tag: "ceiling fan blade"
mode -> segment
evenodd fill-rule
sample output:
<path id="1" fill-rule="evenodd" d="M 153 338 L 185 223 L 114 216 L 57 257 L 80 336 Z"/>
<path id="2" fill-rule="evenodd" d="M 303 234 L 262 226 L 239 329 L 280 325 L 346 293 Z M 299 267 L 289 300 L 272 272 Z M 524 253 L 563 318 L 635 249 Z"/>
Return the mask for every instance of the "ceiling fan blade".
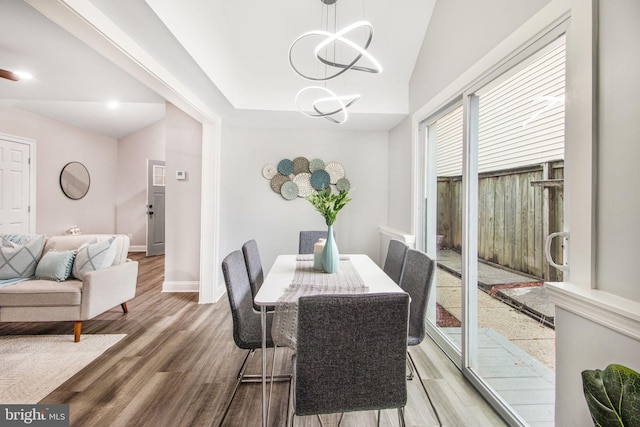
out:
<path id="1" fill-rule="evenodd" d="M 6 70 L 0 69 L 0 78 L 3 78 L 14 81 L 19 81 L 20 79 L 20 77 L 15 73 Z"/>

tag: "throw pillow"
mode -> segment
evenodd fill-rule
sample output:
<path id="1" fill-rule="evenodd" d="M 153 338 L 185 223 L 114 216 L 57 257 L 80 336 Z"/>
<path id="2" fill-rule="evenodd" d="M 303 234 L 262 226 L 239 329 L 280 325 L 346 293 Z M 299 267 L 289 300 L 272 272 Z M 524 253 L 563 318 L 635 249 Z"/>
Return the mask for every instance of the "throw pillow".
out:
<path id="1" fill-rule="evenodd" d="M 61 251 L 51 250 L 43 255 L 36 268 L 35 275 L 37 279 L 53 280 L 58 281 L 66 281 L 70 276 L 76 252 L 74 251 Z"/>
<path id="2" fill-rule="evenodd" d="M 0 280 L 18 278 L 26 278 L 34 276 L 35 270 L 44 246 L 44 235 L 40 235 L 35 237 L 24 244 L 16 244 L 6 239 L 2 238 L 2 246 L 0 246 Z"/>
<path id="3" fill-rule="evenodd" d="M 115 237 L 112 237 L 107 240 L 96 242 L 90 241 L 85 243 L 79 247 L 74 261 L 72 273 L 75 278 L 82 280 L 83 276 L 88 272 L 110 267 L 114 262 L 116 254 Z"/>

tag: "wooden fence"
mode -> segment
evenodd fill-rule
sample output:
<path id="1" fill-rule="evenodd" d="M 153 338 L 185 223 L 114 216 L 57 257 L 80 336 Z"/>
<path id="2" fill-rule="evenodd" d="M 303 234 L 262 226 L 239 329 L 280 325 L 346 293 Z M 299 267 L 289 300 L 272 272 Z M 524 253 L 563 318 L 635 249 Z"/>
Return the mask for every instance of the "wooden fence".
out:
<path id="1" fill-rule="evenodd" d="M 544 250 L 546 238 L 549 234 L 563 229 L 563 161 L 557 161 L 516 169 L 479 174 L 478 191 L 478 258 L 549 281 L 562 281 L 562 273 L 549 265 L 546 260 Z M 461 218 L 462 196 L 462 181 L 460 177 L 438 177 L 438 234 L 444 236 L 442 246 L 460 251 L 462 240 Z M 561 239 L 554 239 L 551 252 L 554 260 L 557 264 L 562 264 L 562 250 Z"/>

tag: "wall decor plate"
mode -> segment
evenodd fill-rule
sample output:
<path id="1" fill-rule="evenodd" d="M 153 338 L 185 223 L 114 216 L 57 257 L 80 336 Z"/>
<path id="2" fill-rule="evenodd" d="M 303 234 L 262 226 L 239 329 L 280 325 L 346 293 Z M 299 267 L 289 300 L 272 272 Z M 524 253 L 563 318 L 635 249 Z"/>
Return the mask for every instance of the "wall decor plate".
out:
<path id="1" fill-rule="evenodd" d="M 344 178 L 340 178 L 336 183 L 336 188 L 340 191 L 349 191 L 350 189 L 350 183 L 348 179 Z"/>
<path id="2" fill-rule="evenodd" d="M 287 176 L 293 174 L 294 170 L 294 162 L 289 159 L 282 159 L 278 164 L 277 169 L 280 174 L 283 175 Z"/>
<path id="3" fill-rule="evenodd" d="M 288 181 L 282 184 L 280 192 L 283 198 L 287 200 L 292 200 L 298 197 L 299 191 L 298 186 L 292 181 Z"/>
<path id="4" fill-rule="evenodd" d="M 325 164 L 323 160 L 319 159 L 314 159 L 309 162 L 309 171 L 312 173 L 318 170 L 322 170 L 325 168 Z"/>
<path id="5" fill-rule="evenodd" d="M 270 180 L 272 178 L 276 175 L 277 171 L 277 169 L 275 165 L 269 164 L 263 167 L 262 173 L 263 177 Z"/>
<path id="6" fill-rule="evenodd" d="M 298 186 L 298 197 L 307 197 L 315 191 L 311 184 L 311 173 L 303 173 L 305 172 L 295 175 L 292 181 Z"/>
<path id="7" fill-rule="evenodd" d="M 312 187 L 316 190 L 321 190 L 329 187 L 330 181 L 330 176 L 328 172 L 324 170 L 315 170 L 311 175 L 310 180 Z"/>
<path id="8" fill-rule="evenodd" d="M 301 173 L 308 173 L 310 172 L 309 167 L 309 161 L 307 158 L 303 157 L 298 157 L 293 160 L 294 170 L 293 174 L 297 175 Z"/>
<path id="9" fill-rule="evenodd" d="M 336 184 L 338 180 L 344 178 L 345 175 L 344 168 L 340 163 L 334 162 L 330 162 L 325 166 L 325 170 L 330 174 L 330 180 L 331 184 Z"/>
<path id="10" fill-rule="evenodd" d="M 285 182 L 290 181 L 289 177 L 278 173 L 271 178 L 270 183 L 271 187 L 273 191 L 279 194 L 282 186 Z"/>

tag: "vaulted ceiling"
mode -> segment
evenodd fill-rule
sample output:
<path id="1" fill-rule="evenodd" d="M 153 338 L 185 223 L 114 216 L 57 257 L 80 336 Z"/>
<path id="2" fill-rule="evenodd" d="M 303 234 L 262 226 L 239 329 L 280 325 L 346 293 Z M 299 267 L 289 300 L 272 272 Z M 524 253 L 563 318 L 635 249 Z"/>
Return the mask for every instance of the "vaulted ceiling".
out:
<path id="1" fill-rule="evenodd" d="M 118 138 L 160 119 L 164 113 L 164 98 L 80 40 L 43 15 L 41 11 L 55 19 L 46 9 L 54 2 L 71 9 L 92 11 L 91 17 L 99 16 L 100 25 L 110 24 L 118 28 L 220 117 L 233 125 L 378 130 L 390 129 L 408 114 L 408 87 L 435 0 L 405 0 L 392 2 L 383 0 L 339 0 L 336 5 L 338 29 L 363 18 L 372 22 L 375 32 L 369 50 L 384 67 L 381 75 L 351 71 L 326 86 L 336 92 L 361 93 L 361 99 L 351 107 L 349 121 L 340 126 L 323 119 L 308 119 L 297 111 L 294 101 L 297 91 L 310 84 L 292 71 L 288 62 L 288 49 L 294 39 L 306 31 L 321 29 L 324 4 L 319 0 L 244 1 L 196 0 L 180 2 L 171 0 L 0 0 L 0 69 L 30 71 L 35 79 L 16 82 L 0 79 L 0 108 L 12 106 L 112 137 Z M 106 101 L 119 100 L 120 108 L 112 110 L 106 108 Z"/>

